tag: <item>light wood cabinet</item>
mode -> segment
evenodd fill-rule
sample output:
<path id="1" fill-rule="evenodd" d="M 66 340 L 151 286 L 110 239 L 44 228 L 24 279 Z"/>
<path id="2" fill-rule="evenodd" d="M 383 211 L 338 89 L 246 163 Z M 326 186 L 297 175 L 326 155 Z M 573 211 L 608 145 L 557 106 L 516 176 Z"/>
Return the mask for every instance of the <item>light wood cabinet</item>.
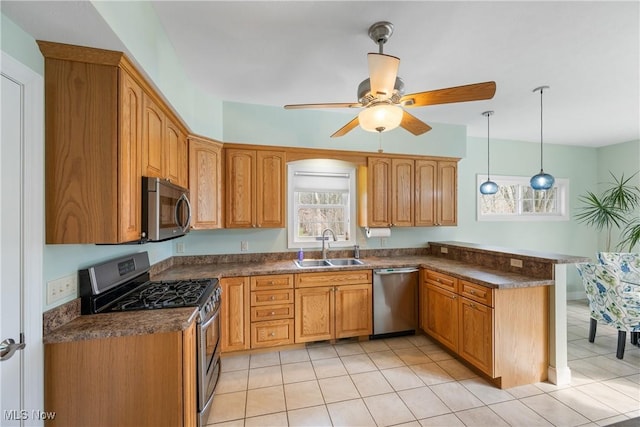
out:
<path id="1" fill-rule="evenodd" d="M 173 332 L 45 344 L 45 382 L 44 389 L 45 411 L 55 411 L 56 417 L 46 423 L 51 426 L 84 426 L 100 424 L 106 426 L 136 426 L 143 425 L 196 427 L 197 410 L 195 324 L 193 322 L 186 330 Z"/>
<path id="2" fill-rule="evenodd" d="M 364 271 L 315 273 L 304 273 L 295 275 L 296 286 L 295 293 L 295 342 L 299 343 L 370 335 L 372 331 L 372 293 L 371 270 Z"/>
<path id="3" fill-rule="evenodd" d="M 548 354 L 548 322 L 549 304 L 548 287 L 494 289 L 427 269 L 422 271 L 422 279 L 420 289 L 420 317 L 423 330 L 466 361 L 494 380 L 495 385 L 503 388 L 543 381 L 547 378 Z"/>
<path id="4" fill-rule="evenodd" d="M 222 290 L 221 299 L 221 351 L 226 352 L 250 349 L 250 305 L 249 301 L 250 293 L 250 281 L 249 277 L 228 277 L 220 280 Z"/>
<path id="5" fill-rule="evenodd" d="M 284 228 L 286 219 L 285 210 L 286 187 L 285 174 L 285 168 L 286 160 L 284 151 L 226 149 L 225 161 L 226 171 L 226 208 L 225 223 L 227 228 Z"/>
<path id="6" fill-rule="evenodd" d="M 415 160 L 415 226 L 450 226 L 457 225 L 457 162 L 453 161 L 423 160 Z"/>
<path id="7" fill-rule="evenodd" d="M 165 139 L 163 149 L 166 150 L 166 155 L 164 155 L 164 161 L 166 174 L 166 178 L 177 185 L 184 187 L 188 187 L 188 153 L 187 136 L 176 124 L 167 119 L 165 122 Z"/>
<path id="8" fill-rule="evenodd" d="M 291 274 L 275 275 L 252 276 L 250 280 L 251 286 L 251 348 L 257 348 L 293 344 L 294 340 L 294 294 L 293 285 L 294 281 L 292 273 Z"/>
<path id="9" fill-rule="evenodd" d="M 402 158 L 388 158 L 370 157 L 367 161 L 368 191 L 367 207 L 368 213 L 368 226 L 375 227 L 406 226 L 414 226 L 414 160 Z"/>
<path id="10" fill-rule="evenodd" d="M 189 151 L 189 182 L 190 198 L 192 209 L 192 218 L 191 225 L 193 229 L 215 229 L 223 227 L 222 214 L 222 143 L 206 138 L 191 135 L 188 139 Z"/>

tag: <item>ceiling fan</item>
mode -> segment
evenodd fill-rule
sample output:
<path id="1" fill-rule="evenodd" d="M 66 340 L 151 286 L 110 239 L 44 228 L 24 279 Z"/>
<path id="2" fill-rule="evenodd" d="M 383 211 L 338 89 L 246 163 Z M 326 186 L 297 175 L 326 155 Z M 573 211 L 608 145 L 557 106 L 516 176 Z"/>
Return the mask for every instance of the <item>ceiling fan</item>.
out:
<path id="1" fill-rule="evenodd" d="M 368 53 L 369 78 L 361 82 L 358 88 L 358 102 L 348 103 L 295 104 L 283 106 L 286 109 L 349 108 L 364 108 L 357 116 L 330 137 L 341 137 L 359 125 L 365 130 L 379 133 L 393 129 L 399 126 L 417 136 L 429 131 L 431 127 L 402 108 L 411 108 L 450 103 L 490 99 L 495 95 L 496 84 L 492 81 L 404 95 L 404 81 L 397 75 L 400 59 L 383 53 L 383 47 L 393 32 L 393 26 L 390 22 L 382 21 L 373 24 L 368 31 L 368 35 L 379 47 L 379 53 Z"/>

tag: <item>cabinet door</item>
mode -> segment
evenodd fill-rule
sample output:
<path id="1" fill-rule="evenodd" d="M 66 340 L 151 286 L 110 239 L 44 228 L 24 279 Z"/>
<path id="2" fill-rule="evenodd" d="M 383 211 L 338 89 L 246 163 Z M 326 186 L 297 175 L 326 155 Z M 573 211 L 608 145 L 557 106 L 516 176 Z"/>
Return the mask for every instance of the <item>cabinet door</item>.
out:
<path id="1" fill-rule="evenodd" d="M 250 228 L 256 226 L 255 219 L 256 218 L 254 201 L 255 189 L 255 174 L 256 152 L 251 150 L 231 149 L 226 149 L 226 217 L 225 219 L 227 228 Z"/>
<path id="2" fill-rule="evenodd" d="M 428 329 L 428 315 L 427 317 L 428 310 L 428 291 L 427 284 L 422 280 L 421 280 L 419 292 L 419 299 L 420 297 L 419 306 L 419 320 L 421 329 L 426 332 Z M 424 269 L 421 273 L 421 275 L 424 274 Z"/>
<path id="3" fill-rule="evenodd" d="M 143 119 L 142 142 L 142 173 L 144 176 L 164 178 L 164 173 L 163 146 L 165 127 L 165 118 L 164 114 L 157 104 L 147 95 L 143 93 Z"/>
<path id="4" fill-rule="evenodd" d="M 221 144 L 215 141 L 189 137 L 189 179 L 190 199 L 192 207 L 192 229 L 214 229 L 222 227 L 222 212 L 221 207 L 222 189 Z"/>
<path id="5" fill-rule="evenodd" d="M 249 324 L 250 320 L 249 301 L 249 277 L 234 277 L 232 278 L 222 278 L 220 282 L 222 287 L 221 302 L 221 348 L 222 352 L 233 351 L 248 349 L 250 345 Z"/>
<path id="6" fill-rule="evenodd" d="M 452 161 L 443 161 L 438 163 L 438 191 L 439 197 L 438 218 L 437 225 L 451 226 L 457 224 L 457 163 Z"/>
<path id="7" fill-rule="evenodd" d="M 255 224 L 257 227 L 276 228 L 285 228 L 285 202 L 286 194 L 285 167 L 286 161 L 284 152 L 266 151 L 258 151 L 256 157 L 256 179 L 255 207 L 256 217 Z"/>
<path id="8" fill-rule="evenodd" d="M 122 242 L 131 241 L 139 239 L 141 234 L 141 160 L 142 116 L 143 101 L 142 96 L 142 90 L 136 81 L 124 70 L 119 70 L 120 92 L 119 118 L 118 181 L 118 199 L 119 223 L 118 228 L 119 232 L 118 240 Z"/>
<path id="9" fill-rule="evenodd" d="M 458 351 L 459 355 L 489 375 L 493 377 L 493 309 L 484 305 L 463 297 L 459 299 L 459 344 Z"/>
<path id="10" fill-rule="evenodd" d="M 384 158 L 369 158 L 367 163 L 368 191 L 368 199 L 367 203 L 368 217 L 368 225 L 372 227 L 387 227 L 391 225 L 391 211 L 390 207 L 391 199 L 391 193 L 390 189 L 392 168 L 390 159 Z"/>
<path id="11" fill-rule="evenodd" d="M 436 205 L 437 195 L 436 191 L 437 171 L 437 162 L 429 160 L 415 160 L 415 226 L 432 226 L 436 225 Z"/>
<path id="12" fill-rule="evenodd" d="M 427 297 L 426 331 L 444 345 L 454 351 L 457 351 L 458 341 L 458 306 L 456 294 L 428 283 L 426 287 Z"/>
<path id="13" fill-rule="evenodd" d="M 410 159 L 392 159 L 391 165 L 392 167 L 391 195 L 392 199 L 391 206 L 391 222 L 392 226 L 414 226 L 414 161 Z"/>
<path id="14" fill-rule="evenodd" d="M 183 187 L 187 187 L 187 142 L 186 135 L 170 120 L 166 118 L 165 123 L 164 145 L 163 148 L 165 151 L 163 156 L 164 160 L 164 167 L 166 178 L 175 184 Z"/>
<path id="15" fill-rule="evenodd" d="M 357 285 L 337 286 L 335 292 L 335 338 L 342 338 L 367 335 L 372 334 L 372 284 Z"/>
<path id="16" fill-rule="evenodd" d="M 328 286 L 326 287 L 320 287 L 297 289 L 295 291 L 295 342 L 298 343 L 334 339 L 334 334 L 333 320 L 335 312 L 334 305 L 334 286 Z"/>

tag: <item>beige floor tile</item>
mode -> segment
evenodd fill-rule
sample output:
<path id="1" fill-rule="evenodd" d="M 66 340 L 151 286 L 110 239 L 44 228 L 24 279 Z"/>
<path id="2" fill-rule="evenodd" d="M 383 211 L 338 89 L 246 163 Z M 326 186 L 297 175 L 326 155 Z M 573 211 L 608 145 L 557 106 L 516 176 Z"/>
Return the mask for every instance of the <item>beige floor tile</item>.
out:
<path id="1" fill-rule="evenodd" d="M 208 423 L 218 423 L 232 420 L 243 419 L 245 416 L 245 408 L 247 395 L 246 391 L 222 394 L 216 394 L 214 397 L 211 411 L 209 415 Z"/>
<path id="2" fill-rule="evenodd" d="M 432 360 L 416 347 L 410 347 L 412 348 L 393 349 L 394 353 L 407 365 L 413 365 L 427 363 L 432 362 Z"/>
<path id="3" fill-rule="evenodd" d="M 335 346 L 336 353 L 340 356 L 346 356 L 365 353 L 363 347 L 358 343 L 346 343 L 344 344 L 340 344 Z"/>
<path id="4" fill-rule="evenodd" d="M 328 427 L 332 426 L 331 420 L 329 414 L 325 405 L 318 406 L 288 411 L 289 426 L 294 427 Z"/>
<path id="5" fill-rule="evenodd" d="M 449 413 L 452 411 L 431 391 L 429 387 L 422 387 L 398 392 L 398 394 L 403 401 L 416 418 L 417 419 L 429 418 Z"/>
<path id="6" fill-rule="evenodd" d="M 374 371 L 372 372 L 368 372 L 351 375 L 351 379 L 352 379 L 361 396 L 365 397 L 380 394 L 390 393 L 394 390 L 379 371 Z"/>
<path id="7" fill-rule="evenodd" d="M 631 363 L 627 360 L 621 360 L 614 357 L 597 356 L 597 357 L 587 359 L 592 363 L 608 371 L 617 376 L 632 375 L 636 373 L 640 370 L 640 365 L 635 365 Z M 628 354 L 625 351 L 625 359 Z"/>
<path id="8" fill-rule="evenodd" d="M 250 355 L 238 355 L 236 356 L 221 357 L 221 372 L 224 372 L 240 370 L 245 370 L 249 369 Z"/>
<path id="9" fill-rule="evenodd" d="M 369 353 L 369 356 L 374 363 L 378 369 L 387 369 L 397 367 L 405 366 L 404 362 L 400 358 L 396 356 L 394 352 L 390 350 L 386 350 L 388 351 L 384 351 Z"/>
<path id="10" fill-rule="evenodd" d="M 419 422 L 419 421 L 415 420 L 417 421 L 413 421 L 405 423 L 397 424 L 393 426 L 395 427 L 419 427 L 421 426 Z"/>
<path id="11" fill-rule="evenodd" d="M 406 337 L 393 337 L 395 338 L 384 339 L 385 343 L 392 349 L 397 349 L 410 348 L 415 347 L 413 343 Z"/>
<path id="12" fill-rule="evenodd" d="M 425 345 L 433 344 L 435 343 L 432 339 L 425 335 L 421 334 L 417 334 L 412 336 L 408 336 L 407 338 L 413 345 L 417 347 Z"/>
<path id="13" fill-rule="evenodd" d="M 574 389 L 581 391 L 590 396 L 622 413 L 633 411 L 638 409 L 639 404 L 637 399 L 634 399 L 602 383 L 593 383 L 577 387 Z"/>
<path id="14" fill-rule="evenodd" d="M 290 410 L 320 405 L 325 403 L 317 381 L 313 380 L 311 381 L 287 384 L 284 386 L 287 409 Z"/>
<path id="15" fill-rule="evenodd" d="M 455 415 L 467 426 L 488 426 L 495 427 L 510 426 L 505 421 L 488 407 L 485 406 L 456 412 Z"/>
<path id="16" fill-rule="evenodd" d="M 572 372 L 577 371 L 581 373 L 585 376 L 590 378 L 596 381 L 602 381 L 618 377 L 619 375 L 616 374 L 598 364 L 597 359 L 599 358 L 596 357 L 592 358 L 575 360 L 568 364 Z"/>
<path id="17" fill-rule="evenodd" d="M 306 362 L 289 363 L 291 364 L 282 365 L 282 372 L 283 380 L 285 384 L 296 382 L 306 381 L 316 379 L 315 372 L 312 365 L 310 361 L 304 361 Z"/>
<path id="18" fill-rule="evenodd" d="M 287 412 L 279 412 L 281 413 L 272 414 L 249 418 L 245 419 L 245 427 L 263 427 L 267 426 L 272 427 L 287 427 L 288 425 Z"/>
<path id="19" fill-rule="evenodd" d="M 533 384 L 529 384 L 527 385 L 519 386 L 507 389 L 505 390 L 518 399 L 531 396 L 543 393 L 544 391 L 537 387 Z"/>
<path id="20" fill-rule="evenodd" d="M 437 384 L 430 387 L 433 392 L 454 412 L 481 406 L 483 406 L 483 403 L 469 391 L 457 382 L 448 382 L 450 383 Z"/>
<path id="21" fill-rule="evenodd" d="M 297 363 L 298 362 L 309 361 L 310 359 L 307 349 L 296 349 L 294 350 L 279 351 L 280 356 L 281 364 Z"/>
<path id="22" fill-rule="evenodd" d="M 463 386 L 470 391 L 486 405 L 515 399 L 514 396 L 507 391 L 498 388 L 479 377 L 460 381 Z"/>
<path id="23" fill-rule="evenodd" d="M 371 341 L 367 341 L 360 343 L 361 347 L 365 350 L 366 353 L 370 353 L 375 352 L 390 350 L 390 349 L 386 343 L 382 340 L 369 340 Z"/>
<path id="24" fill-rule="evenodd" d="M 250 368 L 257 368 L 271 366 L 280 365 L 279 352 L 268 352 L 266 353 L 254 354 L 250 356 Z"/>
<path id="25" fill-rule="evenodd" d="M 442 349 L 441 347 L 437 346 L 427 345 L 429 346 L 424 346 L 418 347 L 421 351 L 427 355 L 431 360 L 436 361 L 440 361 L 454 358 L 452 355 Z"/>
<path id="26" fill-rule="evenodd" d="M 509 424 L 513 426 L 551 426 L 553 425 L 518 400 L 512 400 L 514 401 L 503 402 L 491 405 L 488 406 L 497 414 Z"/>
<path id="27" fill-rule="evenodd" d="M 409 366 L 419 378 L 427 385 L 433 385 L 453 381 L 453 378 L 436 363 L 434 362 L 424 364 Z"/>
<path id="28" fill-rule="evenodd" d="M 449 359 L 443 360 L 437 362 L 439 366 L 445 370 L 451 377 L 458 381 L 471 378 L 478 377 L 478 375 L 474 372 L 468 368 L 459 361 L 455 359 Z"/>
<path id="29" fill-rule="evenodd" d="M 520 401 L 523 403 L 554 425 L 559 426 L 578 426 L 589 422 L 589 420 L 572 409 L 568 406 L 555 399 L 547 394 L 543 394 L 523 399 Z"/>
<path id="30" fill-rule="evenodd" d="M 362 399 L 361 399 L 332 403 L 326 405 L 333 425 L 338 426 L 374 426 L 375 422 Z"/>
<path id="31" fill-rule="evenodd" d="M 206 424 L 207 427 L 244 427 L 244 420 L 243 418 L 241 419 L 218 423 L 216 423 Z"/>
<path id="32" fill-rule="evenodd" d="M 233 371 L 221 372 L 219 380 L 216 386 L 215 392 L 218 394 L 234 392 L 247 390 L 248 378 L 248 370 L 243 370 L 239 371 Z"/>
<path id="33" fill-rule="evenodd" d="M 254 368 L 249 370 L 248 389 L 252 389 L 273 386 L 283 384 L 282 374 L 280 365 L 275 366 L 270 366 L 259 368 Z"/>
<path id="34" fill-rule="evenodd" d="M 444 427 L 442 426 L 451 427 L 464 427 L 462 421 L 453 414 L 446 414 L 444 415 L 430 418 L 419 420 L 421 426 L 426 427 Z"/>
<path id="35" fill-rule="evenodd" d="M 333 346 L 329 345 L 324 346 L 312 347 L 308 348 L 308 352 L 311 360 L 317 360 L 337 357 L 338 355 Z"/>
<path id="36" fill-rule="evenodd" d="M 414 421 L 415 417 L 396 393 L 387 394 L 372 396 L 364 398 L 365 403 L 378 426 L 387 426 Z"/>
<path id="37" fill-rule="evenodd" d="M 246 414 L 247 417 L 251 417 L 263 415 L 285 411 L 286 410 L 283 386 L 281 384 L 280 386 L 268 387 L 250 390 L 247 391 Z"/>
<path id="38" fill-rule="evenodd" d="M 640 388 L 638 384 L 631 380 L 627 377 L 622 377 L 609 380 L 605 381 L 602 383 L 628 396 L 637 400 L 640 400 Z"/>
<path id="39" fill-rule="evenodd" d="M 420 387 L 425 385 L 408 366 L 401 367 L 381 370 L 381 372 L 392 387 L 397 391 Z"/>
<path id="40" fill-rule="evenodd" d="M 373 371 L 378 370 L 376 366 L 367 354 L 359 354 L 355 355 L 341 357 L 342 362 L 349 374 L 355 374 L 365 372 Z"/>
<path id="41" fill-rule="evenodd" d="M 615 416 L 618 412 L 608 406 L 585 393 L 578 388 L 572 388 L 570 389 L 565 389 L 550 393 L 549 395 L 575 410 L 590 420 L 595 421 L 606 419 Z"/>
<path id="42" fill-rule="evenodd" d="M 317 378 L 325 378 L 346 375 L 347 371 L 344 366 L 340 358 L 336 357 L 332 358 L 315 360 L 312 362 Z"/>
<path id="43" fill-rule="evenodd" d="M 360 398 L 361 397 L 356 388 L 350 376 L 346 375 L 345 376 L 328 378 L 322 379 L 318 381 L 325 402 L 330 403 Z"/>
<path id="44" fill-rule="evenodd" d="M 617 416 L 597 421 L 596 423 L 593 423 L 593 425 L 600 426 L 609 426 L 616 423 L 625 422 L 629 420 L 629 418 L 623 415 L 617 415 Z"/>

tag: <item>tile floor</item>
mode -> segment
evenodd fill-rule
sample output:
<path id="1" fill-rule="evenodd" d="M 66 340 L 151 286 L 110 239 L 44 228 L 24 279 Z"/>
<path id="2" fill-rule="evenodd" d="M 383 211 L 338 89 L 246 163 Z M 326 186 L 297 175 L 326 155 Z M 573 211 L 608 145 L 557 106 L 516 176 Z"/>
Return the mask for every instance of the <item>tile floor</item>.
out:
<path id="1" fill-rule="evenodd" d="M 222 375 L 216 391 L 208 426 L 510 426 L 603 426 L 640 416 L 640 349 L 627 342 L 624 360 L 615 359 L 617 331 L 599 324 L 595 343 L 588 343 L 589 316 L 586 301 L 570 301 L 568 307 L 568 355 L 572 376 L 572 385 L 559 387 L 545 382 L 502 390 L 495 388 L 448 354 L 437 344 L 424 335 L 360 342 L 309 345 L 304 349 L 225 357 L 222 362 Z"/>

